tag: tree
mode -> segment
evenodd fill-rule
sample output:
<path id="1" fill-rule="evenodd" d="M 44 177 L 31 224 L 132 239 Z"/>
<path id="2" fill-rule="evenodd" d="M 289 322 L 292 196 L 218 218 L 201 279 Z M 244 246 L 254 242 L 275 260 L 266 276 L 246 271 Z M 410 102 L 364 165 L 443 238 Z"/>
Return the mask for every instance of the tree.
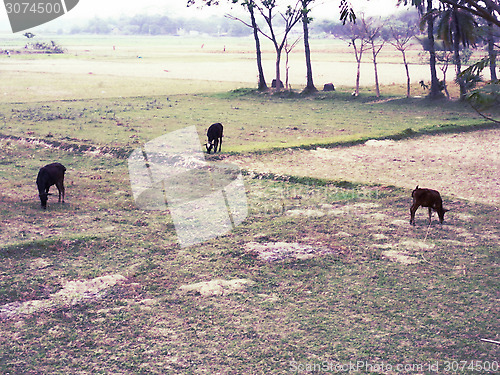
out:
<path id="1" fill-rule="evenodd" d="M 255 0 L 230 0 L 234 4 L 239 3 L 249 12 L 250 18 L 250 23 L 249 23 L 231 15 L 226 15 L 228 18 L 239 21 L 252 29 L 256 47 L 256 59 L 258 74 L 258 91 L 264 91 L 269 90 L 265 79 L 263 67 L 262 62 L 262 55 L 260 43 L 259 32 L 259 28 L 257 24 L 255 14 L 256 4 Z M 220 3 L 216 0 L 202 0 L 205 6 L 216 5 Z M 196 0 L 188 0 L 187 5 L 188 7 L 195 4 Z"/>
<path id="2" fill-rule="evenodd" d="M 454 7 L 467 12 L 490 25 L 492 29 L 500 27 L 500 2 L 497 0 L 437 0 L 442 4 L 450 7 Z M 497 73 L 493 72 L 492 79 L 488 83 L 484 91 L 480 88 L 469 94 L 468 98 L 475 98 L 476 102 L 482 102 L 485 106 L 487 102 L 497 103 L 500 90 L 499 84 L 495 78 Z M 473 65 L 459 75 L 463 77 L 468 74 L 471 77 L 477 76 L 484 69 L 490 65 L 490 70 L 495 67 L 496 53 L 491 49 L 488 58 L 484 59 Z M 408 5 L 411 1 L 411 5 L 415 6 L 419 9 L 423 9 L 423 2 L 426 0 L 398 0 L 398 4 Z M 429 5 L 433 0 L 427 0 L 428 4 L 427 11 L 433 10 Z"/>
<path id="3" fill-rule="evenodd" d="M 335 21 L 326 20 L 322 20 L 318 25 L 318 29 L 333 36 L 341 38 L 344 32 L 344 26 L 341 22 Z"/>
<path id="4" fill-rule="evenodd" d="M 460 75 L 461 68 L 460 45 L 467 47 L 470 45 L 475 45 L 476 36 L 475 31 L 477 24 L 472 14 L 456 6 L 451 6 L 447 5 L 445 9 L 437 13 L 439 18 L 437 29 L 437 34 L 443 41 L 445 47 L 454 52 L 454 61 L 456 69 L 456 79 L 460 89 L 460 98 L 463 99 L 466 93 L 466 87 L 464 77 Z"/>
<path id="5" fill-rule="evenodd" d="M 500 28 L 500 2 L 497 0 L 438 0 L 443 4 L 461 9 L 488 22 L 490 22 Z M 421 1 L 419 0 L 411 0 L 414 1 Z"/>
<path id="6" fill-rule="evenodd" d="M 289 56 L 290 52 L 294 49 L 300 40 L 302 38 L 298 37 L 292 44 L 288 44 L 288 41 L 286 41 L 284 49 L 285 51 L 286 56 L 285 65 L 285 88 L 290 91 L 289 78 Z"/>
<path id="7" fill-rule="evenodd" d="M 491 20 L 487 20 L 487 34 L 488 52 L 490 60 L 490 77 L 491 81 L 497 81 L 496 66 L 496 59 L 497 53 L 495 49 L 495 40 L 494 25 Z M 493 10 L 490 5 L 487 10 L 493 15 Z"/>
<path id="8" fill-rule="evenodd" d="M 289 4 L 285 10 L 279 10 L 276 0 L 260 0 L 259 2 L 252 0 L 252 8 L 257 9 L 265 21 L 269 30 L 270 31 L 265 31 L 260 27 L 255 24 L 254 32 L 257 31 L 272 42 L 276 52 L 276 59 L 275 68 L 276 76 L 275 80 L 276 84 L 276 88 L 278 91 L 282 88 L 281 81 L 281 56 L 287 40 L 288 35 L 294 26 L 302 19 L 301 4 L 301 0 L 298 0 L 293 9 Z M 276 30 L 274 20 L 277 14 L 279 15 L 283 23 L 283 31 L 280 39 Z M 229 18 L 242 22 L 246 24 L 246 22 L 235 16 L 228 15 Z M 232 0 L 234 4 L 240 0 Z"/>
<path id="9" fill-rule="evenodd" d="M 471 91 L 467 94 L 466 98 L 476 112 L 487 120 L 500 124 L 500 122 L 485 114 L 483 111 L 489 108 L 500 108 L 500 80 L 491 80 L 483 86 Z M 464 76 L 478 76 L 489 64 L 490 57 L 482 58 L 478 63 L 472 65 L 461 73 Z"/>
<path id="10" fill-rule="evenodd" d="M 489 108 L 496 108 L 500 107 L 500 83 L 496 77 L 496 72 L 491 73 L 491 69 L 495 67 L 496 54 L 493 48 L 489 49 L 489 55 L 463 71 L 460 75 L 462 78 L 467 77 L 471 77 L 475 80 L 485 68 L 490 67 L 490 81 L 488 81 L 478 88 L 470 91 L 466 96 L 466 98 L 473 108 L 482 116 L 486 119 L 494 122 L 500 125 L 500 122 L 485 114 L 484 111 Z M 490 32 L 492 36 L 500 26 L 500 2 L 496 0 L 440 0 L 442 3 L 454 6 L 470 14 L 487 23 L 490 27 Z"/>
<path id="11" fill-rule="evenodd" d="M 315 0 L 298 0 L 294 7 L 289 5 L 285 11 L 278 11 L 285 26 L 282 35 L 282 39 L 279 41 L 277 35 L 274 30 L 275 25 L 273 24 L 274 12 L 277 8 L 277 4 L 276 0 L 227 0 L 234 4 L 241 4 L 249 11 L 251 22 L 249 23 L 237 17 L 230 15 L 225 16 L 231 19 L 236 20 L 253 29 L 254 37 L 256 44 L 257 63 L 259 74 L 259 90 L 266 90 L 267 88 L 262 67 L 261 52 L 259 34 L 263 35 L 273 43 L 276 51 L 276 80 L 278 89 L 280 86 L 280 66 L 281 54 L 285 45 L 289 32 L 298 22 L 302 20 L 303 26 L 305 54 L 307 73 L 307 82 L 306 91 L 316 91 L 313 81 L 312 66 L 310 57 L 309 36 L 309 25 L 312 20 L 309 16 L 310 11 L 309 7 Z M 349 0 L 341 0 L 340 5 L 340 20 L 345 24 L 347 21 L 354 22 L 356 17 Z M 264 19 L 270 31 L 266 32 L 257 25 L 255 14 L 256 8 Z M 197 0 L 205 6 L 219 5 L 219 0 Z M 196 0 L 187 0 L 187 7 L 191 6 L 195 4 Z"/>
<path id="12" fill-rule="evenodd" d="M 407 78 L 407 92 L 406 96 L 410 97 L 411 82 L 408 63 L 406 57 L 406 50 L 412 45 L 412 41 L 418 32 L 416 25 L 409 23 L 398 23 L 400 24 L 393 25 L 389 27 L 391 38 L 387 41 L 396 48 L 400 52 L 401 52 L 405 69 Z"/>
<path id="13" fill-rule="evenodd" d="M 499 46 L 495 44 L 499 39 L 500 35 L 500 30 L 494 23 L 489 20 L 482 19 L 478 18 L 478 25 L 479 23 L 478 33 L 481 39 L 483 39 L 486 44 L 486 46 L 489 58 L 489 62 L 490 80 L 494 81 L 498 79 L 496 69 L 496 60 L 498 53 Z M 488 11 L 493 15 L 493 10 L 488 6 Z"/>
<path id="14" fill-rule="evenodd" d="M 490 59 L 490 78 L 493 82 L 497 80 L 497 67 L 496 65 L 497 53 L 495 50 L 495 35 L 493 31 L 494 27 L 493 22 L 489 21 L 488 22 L 487 38 L 488 44 L 488 55 Z M 487 9 L 493 14 L 493 9 L 492 11 L 491 7 Z"/>
<path id="15" fill-rule="evenodd" d="M 292 29 L 302 18 L 302 14 L 300 5 L 302 1 L 298 1 L 293 8 L 289 4 L 285 11 L 278 11 L 284 25 L 281 39 L 280 40 L 275 29 L 275 25 L 273 21 L 275 17 L 275 12 L 277 8 L 276 0 L 262 0 L 261 5 L 257 6 L 269 29 L 269 32 L 264 32 L 260 27 L 259 29 L 260 33 L 270 40 L 273 44 L 276 52 L 276 61 L 275 65 L 276 77 L 275 75 L 276 83 L 276 88 L 278 91 L 282 88 L 281 83 L 281 55 L 287 39 L 288 35 Z"/>
<path id="16" fill-rule="evenodd" d="M 354 54 L 357 64 L 356 84 L 355 89 L 354 95 L 359 96 L 360 75 L 360 70 L 363 53 L 369 49 L 368 43 L 364 36 L 364 32 L 362 28 L 359 24 L 353 23 L 344 24 L 344 34 L 343 38 L 350 44 L 348 45 L 353 47 Z"/>
<path id="17" fill-rule="evenodd" d="M 442 97 L 439 81 L 437 77 L 436 62 L 436 54 L 434 34 L 434 23 L 435 19 L 434 15 L 433 0 L 409 0 L 398 0 L 398 5 L 404 4 L 408 6 L 409 2 L 412 6 L 416 7 L 420 15 L 426 17 L 422 17 L 421 26 L 422 31 L 425 27 L 427 30 L 427 40 L 425 45 L 429 54 L 429 62 L 431 78 L 431 84 L 429 97 L 434 99 Z"/>
<path id="18" fill-rule="evenodd" d="M 302 10 L 301 9 L 302 15 L 303 33 L 305 56 L 307 77 L 307 81 L 306 88 L 303 90 L 306 92 L 314 92 L 318 90 L 314 86 L 312 70 L 311 55 L 309 43 L 309 23 L 313 20 L 309 16 L 310 9 L 308 7 L 315 0 L 301 0 Z"/>
<path id="19" fill-rule="evenodd" d="M 262 63 L 262 54 L 260 44 L 259 34 L 259 30 L 257 24 L 254 11 L 255 7 L 255 4 L 253 0 L 245 0 L 242 4 L 248 11 L 250 15 L 251 21 L 251 26 L 256 46 L 256 51 L 258 74 L 258 91 L 267 91 L 268 89 L 267 82 L 266 84 Z"/>
<path id="20" fill-rule="evenodd" d="M 450 98 L 450 95 L 447 88 L 447 72 L 449 65 L 452 61 L 453 59 L 452 55 L 453 53 L 449 51 L 445 50 L 443 50 L 436 54 L 436 56 L 437 60 L 441 63 L 440 68 L 443 78 L 441 87 L 442 87 L 445 94 L 448 99 Z"/>
<path id="21" fill-rule="evenodd" d="M 372 59 L 374 66 L 375 82 L 375 86 L 376 96 L 380 98 L 380 90 L 378 77 L 377 62 L 377 57 L 384 45 L 385 41 L 382 37 L 381 33 L 384 26 L 379 18 L 371 18 L 373 17 L 366 18 L 363 16 L 361 20 L 363 36 L 370 48 L 372 52 Z"/>
<path id="22" fill-rule="evenodd" d="M 429 60 L 431 75 L 431 85 L 429 97 L 433 98 L 437 98 L 441 97 L 441 93 L 439 85 L 439 81 L 437 77 L 436 64 L 436 55 L 434 35 L 434 18 L 430 15 L 427 19 L 427 33 L 429 53 Z M 427 0 L 427 13 L 432 15 L 433 7 L 433 0 Z"/>

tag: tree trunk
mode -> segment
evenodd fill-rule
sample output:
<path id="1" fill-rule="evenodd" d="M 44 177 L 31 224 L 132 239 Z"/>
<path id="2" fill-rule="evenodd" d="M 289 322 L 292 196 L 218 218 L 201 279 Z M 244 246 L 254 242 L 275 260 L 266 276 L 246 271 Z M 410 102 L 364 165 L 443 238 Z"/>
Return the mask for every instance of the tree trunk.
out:
<path id="1" fill-rule="evenodd" d="M 429 47 L 430 64 L 431 78 L 431 85 L 429 97 L 434 99 L 441 97 L 441 93 L 439 87 L 439 82 L 437 77 L 436 64 L 436 57 L 434 35 L 434 19 L 430 16 L 427 22 L 427 27 Z M 428 12 L 432 10 L 432 0 L 427 0 L 427 10 Z"/>
<path id="2" fill-rule="evenodd" d="M 258 74 L 258 91 L 267 91 L 268 87 L 266 83 L 262 63 L 262 56 L 260 44 L 260 40 L 258 34 L 258 28 L 255 17 L 254 11 L 252 6 L 247 6 L 251 17 L 251 20 L 254 36 L 256 47 L 257 62 Z"/>
<path id="3" fill-rule="evenodd" d="M 289 83 L 289 51 L 285 49 L 286 54 L 285 67 L 285 88 L 286 90 L 290 90 Z"/>
<path id="4" fill-rule="evenodd" d="M 493 27 L 494 27 L 492 22 L 488 22 L 488 31 L 487 35 L 488 41 L 488 52 L 490 60 L 490 79 L 493 81 L 499 79 L 497 78 L 496 69 L 496 58 L 497 52 L 496 54 L 494 42 L 495 41 L 493 33 Z M 488 7 L 488 11 L 493 15 L 493 11 L 491 7 Z"/>
<path id="5" fill-rule="evenodd" d="M 307 12 L 304 9 L 304 13 L 302 18 L 303 28 L 305 55 L 307 74 L 307 84 L 304 90 L 306 92 L 314 92 L 318 90 L 314 87 L 313 78 L 311 59 L 311 56 L 309 43 L 308 20 Z"/>
<path id="6" fill-rule="evenodd" d="M 488 51 L 490 59 L 490 65 L 489 63 L 490 69 L 490 78 L 493 82 L 494 81 L 498 80 L 496 70 L 496 56 L 497 54 L 495 50 L 494 45 L 493 37 L 491 37 L 491 38 L 488 42 Z"/>
<path id="7" fill-rule="evenodd" d="M 276 91 L 281 91 L 281 90 L 283 87 L 281 83 L 280 70 L 281 57 L 281 53 L 282 51 L 280 49 L 276 49 L 276 88 L 275 86 Z"/>
<path id="8" fill-rule="evenodd" d="M 360 76 L 360 69 L 361 61 L 360 59 L 357 63 L 357 68 L 356 83 L 355 92 L 355 96 L 358 96 L 359 94 Z"/>
<path id="9" fill-rule="evenodd" d="M 460 99 L 464 99 L 466 92 L 464 78 L 460 77 L 461 69 L 461 60 L 459 51 L 460 50 L 459 43 L 459 42 L 456 36 L 455 38 L 454 45 L 454 58 L 456 73 L 456 79 L 459 86 L 460 94 Z"/>
<path id="10" fill-rule="evenodd" d="M 448 100 L 449 98 L 450 100 L 450 95 L 447 89 L 447 82 L 446 75 L 448 67 L 448 62 L 446 62 L 444 66 L 441 68 L 443 75 L 443 87 L 445 94 Z"/>
<path id="11" fill-rule="evenodd" d="M 356 61 L 357 61 L 356 85 L 354 95 L 357 96 L 359 95 L 360 74 L 360 69 L 362 58 L 364 46 L 363 47 L 363 42 L 361 39 L 361 45 L 359 51 L 356 45 L 356 39 L 351 39 L 351 43 L 353 47 Z"/>
<path id="12" fill-rule="evenodd" d="M 407 80 L 407 92 L 406 97 L 409 98 L 410 96 L 410 89 L 411 83 L 409 71 L 409 67 L 406 59 L 406 55 L 404 50 L 402 50 L 403 60 L 406 72 Z"/>
<path id="13" fill-rule="evenodd" d="M 460 78 L 461 68 L 460 45 L 458 20 L 455 12 L 453 13 L 454 21 L 454 36 L 453 40 L 454 48 L 454 56 L 456 71 L 456 79 L 459 85 L 460 93 L 460 100 L 464 99 L 466 95 L 466 91 L 464 79 L 461 76 Z"/>
<path id="14" fill-rule="evenodd" d="M 379 97 L 380 97 L 380 93 L 378 75 L 377 64 L 376 57 L 377 53 L 376 55 L 375 46 L 373 42 L 372 43 L 372 52 L 374 68 L 375 80 L 375 84 L 376 96 Z"/>

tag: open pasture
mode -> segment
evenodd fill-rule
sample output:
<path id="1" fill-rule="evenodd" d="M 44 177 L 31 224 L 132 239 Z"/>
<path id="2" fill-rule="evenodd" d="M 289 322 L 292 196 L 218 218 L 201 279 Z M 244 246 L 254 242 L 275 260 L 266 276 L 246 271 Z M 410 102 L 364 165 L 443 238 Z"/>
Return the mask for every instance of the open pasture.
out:
<path id="1" fill-rule="evenodd" d="M 252 38 L 170 37 L 70 36 L 52 37 L 68 51 L 62 55 L 36 55 L 24 54 L 0 55 L 0 75 L 9 79 L 0 86 L 0 101 L 16 102 L 36 101 L 42 98 L 47 100 L 88 99 L 143 95 L 165 95 L 227 91 L 232 89 L 256 86 L 257 79 L 254 45 Z M 347 43 L 334 39 L 311 39 L 314 79 L 319 90 L 326 83 L 332 82 L 337 89 L 347 89 L 355 85 L 356 69 L 354 56 Z M 388 45 L 380 54 L 378 60 L 379 81 L 386 86 L 385 93 L 390 94 L 406 83 L 406 75 L 400 53 Z M 306 78 L 303 47 L 299 44 L 289 55 L 289 83 L 293 89 L 298 90 L 305 86 Z M 422 51 L 418 45 L 408 51 L 411 79 L 414 84 L 413 95 L 426 94 L 417 83 L 421 80 L 428 81 L 428 68 L 420 55 Z M 275 52 L 268 40 L 263 40 L 263 65 L 267 81 L 269 86 L 275 74 Z M 374 84 L 373 65 L 367 55 L 361 66 L 361 86 L 370 93 Z M 27 40 L 21 36 L 0 36 L 5 49 L 22 49 Z M 449 91 L 456 92 L 452 79 L 448 79 Z M 285 83 L 285 64 L 283 63 L 281 78 Z M 45 40 L 51 36 L 39 36 Z"/>
<path id="2" fill-rule="evenodd" d="M 228 159 L 249 169 L 260 173 L 287 174 L 292 169 L 295 176 L 334 180 L 343 180 L 364 184 L 383 184 L 413 189 L 415 185 L 430 186 L 459 198 L 488 204 L 499 207 L 500 203 L 499 181 L 500 155 L 500 133 L 497 128 L 469 133 L 423 136 L 418 138 L 397 141 L 391 140 L 369 140 L 365 143 L 350 147 L 334 148 L 324 148 L 320 147 L 310 150 L 286 150 L 274 153 L 271 159 L 266 154 L 246 156 L 236 155 Z"/>
<path id="3" fill-rule="evenodd" d="M 262 151 L 295 147 L 311 147 L 355 143 L 374 138 L 411 136 L 417 133 L 436 133 L 484 126 L 478 115 L 465 106 L 455 103 L 430 103 L 424 99 L 403 99 L 397 96 L 380 99 L 366 95 L 355 99 L 346 93 L 321 93 L 312 97 L 302 97 L 296 94 L 283 98 L 257 94 L 252 91 L 242 89 L 227 93 L 157 96 L 16 103 L 0 103 L 0 133 L 4 135 L 38 139 L 47 142 L 55 142 L 93 146 L 122 148 L 127 151 L 167 132 L 196 124 L 201 139 L 205 137 L 206 130 L 211 123 L 220 122 L 224 124 L 224 151 L 231 153 Z"/>
<path id="4" fill-rule="evenodd" d="M 20 69 L 18 74 L 9 73 L 3 87 L 13 87 L 24 79 L 25 89 L 33 84 L 33 77 L 46 77 L 40 92 L 0 103 L 0 351 L 0 372 L 43 374 L 267 374 L 321 373 L 320 368 L 338 369 L 351 363 L 361 366 L 358 373 L 419 374 L 451 372 L 447 368 L 467 361 L 460 374 L 498 373 L 498 346 L 480 339 L 498 340 L 499 237 L 498 176 L 498 133 L 464 106 L 444 101 L 433 104 L 424 99 L 402 99 L 398 86 L 385 86 L 393 94 L 377 99 L 366 89 L 361 97 L 353 99 L 347 90 L 313 96 L 262 96 L 233 83 L 212 86 L 210 80 L 202 90 L 197 81 L 135 77 L 138 86 L 128 87 L 129 78 L 99 77 L 114 89 L 94 96 L 88 86 L 68 85 L 72 78 L 65 74 L 41 73 Z M 243 171 L 249 210 L 248 218 L 230 234 L 186 248 L 179 247 L 169 213 L 138 210 L 131 195 L 126 159 L 130 152 L 153 138 L 183 127 L 196 125 L 201 139 L 209 124 L 220 121 L 226 126 L 222 153 L 209 160 L 237 162 Z M 59 204 L 50 196 L 47 211 L 41 210 L 34 181 L 39 167 L 55 160 L 66 166 L 66 204 Z M 428 227 L 426 210 L 418 209 L 415 228 L 409 225 L 410 193 L 415 185 L 439 186 L 448 212 L 442 227 L 436 220 Z M 74 92 L 64 100 L 54 100 L 53 92 L 67 84 Z M 97 75 L 81 76 L 88 83 Z M 397 372 L 396 365 L 407 365 Z"/>

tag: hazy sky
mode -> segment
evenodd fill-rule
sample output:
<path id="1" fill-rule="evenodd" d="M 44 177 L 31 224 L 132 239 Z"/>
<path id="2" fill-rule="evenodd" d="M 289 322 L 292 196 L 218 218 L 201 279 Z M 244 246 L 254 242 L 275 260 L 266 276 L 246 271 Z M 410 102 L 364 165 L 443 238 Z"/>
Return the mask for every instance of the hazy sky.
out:
<path id="1" fill-rule="evenodd" d="M 135 1 L 125 0 L 81 0 L 73 12 L 75 17 L 91 16 L 98 15 L 107 15 L 132 14 L 144 12 L 152 13 L 165 10 L 174 15 L 184 15 L 188 16 L 193 15 L 202 16 L 206 14 L 223 13 L 230 10 L 229 6 L 222 0 L 219 6 L 210 8 L 206 7 L 201 10 L 196 7 L 186 8 L 186 0 L 139 0 Z M 398 0 L 352 0 L 351 2 L 357 11 L 363 11 L 369 14 L 385 15 L 389 13 L 397 7 L 395 5 Z M 325 11 L 331 12 L 335 15 L 338 15 L 338 8 L 340 1 L 336 0 L 317 0 L 315 7 L 318 13 L 324 14 Z M 241 10 L 241 6 L 237 5 L 233 9 Z"/>
<path id="2" fill-rule="evenodd" d="M 103 17 L 107 17 L 145 13 L 154 14 L 165 14 L 173 16 L 192 17 L 203 17 L 215 15 L 222 15 L 229 12 L 233 14 L 243 11 L 240 5 L 233 6 L 233 9 L 222 0 L 221 5 L 214 7 L 207 7 L 200 9 L 196 6 L 186 8 L 186 0 L 80 0 L 78 5 L 66 15 L 62 17 L 68 21 L 74 19 L 92 18 L 96 16 Z M 398 0 L 350 0 L 357 12 L 363 12 L 369 15 L 387 15 L 393 12 L 397 9 L 395 5 Z M 312 13 L 313 17 L 320 18 L 338 19 L 339 15 L 339 6 L 340 0 L 317 0 Z M 5 8 L 0 5 L 0 31 L 5 32 L 10 31 L 7 15 Z"/>

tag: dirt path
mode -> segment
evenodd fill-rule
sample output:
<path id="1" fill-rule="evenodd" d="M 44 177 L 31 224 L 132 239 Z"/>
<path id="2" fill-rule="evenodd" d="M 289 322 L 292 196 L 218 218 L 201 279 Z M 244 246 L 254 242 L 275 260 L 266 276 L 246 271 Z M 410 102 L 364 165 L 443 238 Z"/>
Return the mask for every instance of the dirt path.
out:
<path id="1" fill-rule="evenodd" d="M 371 140 L 362 145 L 345 148 L 307 150 L 286 150 L 272 154 L 256 155 L 241 157 L 232 157 L 227 160 L 250 170 L 261 172 L 271 172 L 279 174 L 315 177 L 364 183 L 373 183 L 398 186 L 411 189 L 417 186 L 434 188 L 441 191 L 446 196 L 453 196 L 491 205 L 500 205 L 500 128 L 460 134 L 451 134 L 435 136 L 424 136 L 416 139 L 397 141 L 379 141 Z"/>

